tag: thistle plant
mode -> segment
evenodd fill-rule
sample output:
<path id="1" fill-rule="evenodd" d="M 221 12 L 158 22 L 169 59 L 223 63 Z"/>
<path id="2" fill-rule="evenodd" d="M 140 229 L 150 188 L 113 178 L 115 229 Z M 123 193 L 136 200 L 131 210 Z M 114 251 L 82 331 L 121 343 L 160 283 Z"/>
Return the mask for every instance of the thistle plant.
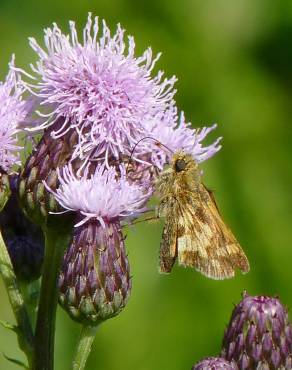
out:
<path id="1" fill-rule="evenodd" d="M 177 107 L 174 98 L 176 77 L 166 78 L 161 71 L 153 73 L 160 54 L 154 57 L 150 47 L 140 56 L 135 56 L 135 44 L 133 36 L 125 37 L 125 32 L 119 24 L 113 35 L 104 21 L 100 21 L 89 14 L 81 42 L 73 21 L 69 23 L 70 33 L 65 35 L 56 24 L 45 30 L 44 47 L 31 37 L 30 45 L 39 58 L 29 71 L 17 68 L 12 57 L 6 80 L 0 86 L 0 269 L 15 316 L 17 325 L 5 325 L 16 332 L 20 347 L 27 356 L 28 367 L 33 370 L 54 370 L 54 342 L 57 301 L 73 320 L 82 326 L 72 366 L 74 370 L 84 369 L 98 326 L 107 320 L 118 315 L 125 307 L 130 297 L 132 284 L 123 228 L 151 209 L 146 206 L 154 191 L 155 178 L 171 160 L 172 153 L 181 150 L 187 152 L 199 163 L 212 157 L 221 147 L 219 138 L 206 147 L 202 142 L 216 126 L 194 130 Z M 292 332 L 286 311 L 278 299 L 262 296 L 252 297 L 245 294 L 242 301 L 234 310 L 224 337 L 221 357 L 207 358 L 193 366 L 193 370 L 230 369 L 284 370 L 292 368 Z M 40 278 L 39 300 L 29 306 L 26 293 L 29 286 Z M 20 158 L 23 147 L 32 147 L 31 152 L 22 165 Z M 30 311 L 37 312 L 36 321 Z"/>
<path id="2" fill-rule="evenodd" d="M 0 262 L 10 264 L 10 275 L 4 279 L 8 289 L 13 279 L 14 290 L 20 297 L 15 306 L 15 311 L 23 309 L 22 316 L 16 315 L 20 331 L 19 338 L 25 343 L 22 347 L 28 356 L 29 367 L 34 370 L 52 370 L 54 366 L 54 342 L 56 310 L 58 301 L 73 320 L 82 325 L 72 369 L 84 369 L 98 325 L 119 314 L 125 307 L 130 296 L 132 284 L 123 227 L 148 211 L 147 203 L 154 191 L 155 177 L 170 160 L 173 151 L 183 150 L 192 155 L 197 162 L 207 160 L 220 150 L 220 137 L 207 147 L 201 143 L 216 126 L 194 130 L 174 103 L 176 77 L 165 78 L 163 72 L 153 72 L 160 55 L 154 56 L 150 47 L 140 56 L 136 56 L 134 37 L 125 38 L 125 32 L 119 24 L 112 35 L 107 25 L 89 14 L 81 42 L 73 22 L 69 22 L 70 34 L 64 34 L 56 24 L 45 30 L 44 47 L 32 37 L 29 41 L 39 60 L 27 71 L 17 68 L 12 64 L 5 84 L 0 85 L 8 103 L 0 108 L 0 137 L 5 138 L 0 148 L 1 202 L 3 207 L 11 191 L 11 197 L 0 217 L 0 223 L 6 245 L 1 241 L 2 252 L 6 259 Z M 35 328 L 27 313 L 25 302 L 17 285 L 20 280 L 32 281 L 41 274 L 41 284 Z M 20 165 L 17 136 L 20 131 L 33 149 L 21 169 L 13 170 L 14 163 Z M 12 222 L 13 212 L 20 206 L 17 215 L 21 220 L 17 225 Z M 224 359 L 212 359 L 206 366 L 220 363 L 228 365 Z M 44 234 L 45 249 L 43 257 L 43 243 L 40 228 Z"/>

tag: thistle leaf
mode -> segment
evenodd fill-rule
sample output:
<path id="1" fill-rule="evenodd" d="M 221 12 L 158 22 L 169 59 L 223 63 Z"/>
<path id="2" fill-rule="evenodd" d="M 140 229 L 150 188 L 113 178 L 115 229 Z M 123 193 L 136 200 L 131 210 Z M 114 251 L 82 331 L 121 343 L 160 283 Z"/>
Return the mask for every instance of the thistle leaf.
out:
<path id="1" fill-rule="evenodd" d="M 9 323 L 2 320 L 0 320 L 0 325 L 1 325 L 6 329 L 11 330 L 16 333 L 18 332 L 18 330 L 17 326 Z"/>
<path id="2" fill-rule="evenodd" d="M 8 356 L 3 353 L 4 358 L 10 362 L 11 362 L 27 370 L 29 370 L 29 368 L 21 361 Z"/>

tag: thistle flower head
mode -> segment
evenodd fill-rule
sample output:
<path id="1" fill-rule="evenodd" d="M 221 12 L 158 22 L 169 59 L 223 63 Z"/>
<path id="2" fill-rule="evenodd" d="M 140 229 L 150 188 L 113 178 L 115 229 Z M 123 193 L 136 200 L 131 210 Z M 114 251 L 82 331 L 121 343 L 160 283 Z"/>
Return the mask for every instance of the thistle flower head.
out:
<path id="1" fill-rule="evenodd" d="M 14 164 L 20 164 L 19 153 L 20 147 L 18 146 L 17 139 L 17 134 L 20 130 L 19 126 L 28 114 L 31 104 L 21 98 L 25 89 L 20 83 L 20 77 L 14 70 L 14 58 L 13 56 L 9 66 L 9 72 L 4 82 L 0 82 L 0 158 L 0 168 L 2 171 L 9 172 Z"/>
<path id="2" fill-rule="evenodd" d="M 198 363 L 193 366 L 191 370 L 238 370 L 237 366 L 233 363 L 231 363 L 226 360 L 222 358 L 216 357 L 211 357 L 202 360 Z"/>
<path id="3" fill-rule="evenodd" d="M 78 226 L 93 218 L 97 219 L 103 226 L 106 221 L 111 221 L 117 219 L 135 217 L 145 210 L 144 206 L 151 193 L 151 189 L 133 183 L 129 183 L 126 176 L 126 168 L 122 164 L 119 168 L 119 172 L 113 167 L 106 168 L 104 164 L 98 164 L 94 172 L 91 176 L 88 171 L 89 167 L 87 166 L 82 176 L 75 175 L 71 165 L 65 166 L 62 170 L 58 170 L 58 177 L 60 184 L 59 188 L 54 192 L 46 185 L 47 189 L 52 192 L 60 205 L 66 210 L 80 212 L 84 217 L 76 226 Z"/>
<path id="4" fill-rule="evenodd" d="M 292 352 L 292 330 L 286 310 L 277 298 L 262 296 L 250 296 L 245 293 L 242 301 L 234 308 L 231 319 L 224 336 L 222 354 L 225 359 L 236 361 L 240 369 L 256 369 L 275 370 L 291 368 Z"/>
<path id="5" fill-rule="evenodd" d="M 82 42 L 78 38 L 74 22 L 70 22 L 70 35 L 63 34 L 56 24 L 45 30 L 45 49 L 41 47 L 34 38 L 30 38 L 30 44 L 39 57 L 39 61 L 32 67 L 35 75 L 39 78 L 39 82 L 26 85 L 42 100 L 41 104 L 45 109 L 39 114 L 47 117 L 41 128 L 50 126 L 60 117 L 64 118 L 63 126 L 53 133 L 54 137 L 59 137 L 72 127 L 76 127 L 80 135 L 80 142 L 75 149 L 74 156 L 94 155 L 96 157 L 106 156 L 118 158 L 120 153 L 126 153 L 141 137 L 145 136 L 145 127 L 150 119 L 173 104 L 175 78 L 164 79 L 162 71 L 152 78 L 151 73 L 159 56 L 153 58 L 150 47 L 139 57 L 135 57 L 135 43 L 133 37 L 129 36 L 128 41 L 124 41 L 124 30 L 118 25 L 116 33 L 112 36 L 108 27 L 103 20 L 101 30 L 97 16 L 93 21 L 90 13 L 83 33 Z"/>
<path id="6" fill-rule="evenodd" d="M 95 325 L 120 313 L 126 304 L 130 294 L 131 288 L 131 282 L 128 259 L 125 251 L 124 240 L 119 222 L 106 222 L 102 227 L 98 221 L 93 219 L 84 224 L 75 228 L 72 242 L 65 254 L 58 282 L 59 290 L 59 301 L 62 306 L 74 320 L 90 325 Z"/>

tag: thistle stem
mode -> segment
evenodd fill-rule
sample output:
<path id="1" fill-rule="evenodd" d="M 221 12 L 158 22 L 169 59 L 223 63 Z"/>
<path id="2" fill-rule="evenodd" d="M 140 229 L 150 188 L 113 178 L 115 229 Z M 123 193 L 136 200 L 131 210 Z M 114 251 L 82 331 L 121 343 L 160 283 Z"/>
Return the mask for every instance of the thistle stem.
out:
<path id="1" fill-rule="evenodd" d="M 29 283 L 27 282 L 19 282 L 20 291 L 21 291 L 27 310 L 30 321 L 33 328 L 35 327 L 36 319 L 37 307 L 39 300 L 40 284 L 40 280 L 36 280 Z"/>
<path id="2" fill-rule="evenodd" d="M 45 238 L 45 255 L 40 296 L 37 319 L 35 337 L 35 360 L 33 370 L 54 370 L 54 344 L 55 330 L 56 312 L 58 296 L 57 280 L 64 251 L 68 245 L 70 236 L 66 229 L 61 230 L 55 227 L 48 227 L 44 230 Z"/>
<path id="3" fill-rule="evenodd" d="M 9 255 L 2 236 L 1 231 L 0 232 L 0 269 L 3 280 L 8 294 L 9 300 L 15 316 L 17 324 L 16 332 L 18 337 L 19 346 L 23 351 L 26 355 L 30 367 L 33 357 L 33 333 L 29 318 L 28 312 L 27 312 L 23 297 L 22 297 Z"/>
<path id="4" fill-rule="evenodd" d="M 73 361 L 72 370 L 84 370 L 85 368 L 86 362 L 91 351 L 91 349 L 93 342 L 94 341 L 97 329 L 98 326 L 94 326 L 84 325 L 81 330 L 80 336 L 78 342 L 77 347 Z"/>

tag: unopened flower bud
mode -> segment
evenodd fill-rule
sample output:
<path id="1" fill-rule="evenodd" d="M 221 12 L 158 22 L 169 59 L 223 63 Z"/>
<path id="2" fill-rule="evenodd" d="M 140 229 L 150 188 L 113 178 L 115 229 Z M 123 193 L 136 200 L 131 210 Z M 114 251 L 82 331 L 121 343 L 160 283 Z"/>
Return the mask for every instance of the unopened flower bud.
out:
<path id="1" fill-rule="evenodd" d="M 236 365 L 236 364 L 228 362 L 228 361 L 222 358 L 218 357 L 212 357 L 201 360 L 198 364 L 193 365 L 192 370 L 236 370 L 238 369 Z"/>
<path id="2" fill-rule="evenodd" d="M 11 260 L 15 273 L 19 280 L 26 281 L 31 281 L 36 280 L 40 277 L 44 254 L 44 245 L 38 241 L 35 240 L 27 236 L 21 236 L 17 235 L 7 239 L 6 244 Z"/>
<path id="3" fill-rule="evenodd" d="M 39 227 L 31 223 L 23 213 L 19 205 L 17 197 L 17 175 L 10 175 L 10 183 L 11 195 L 6 205 L 0 215 L 0 226 L 6 246 L 8 250 L 15 273 L 19 280 L 30 281 L 40 278 L 41 271 L 44 254 L 44 240 L 43 235 Z"/>
<path id="4" fill-rule="evenodd" d="M 125 250 L 124 241 L 119 222 L 112 222 L 101 225 L 99 221 L 93 219 L 84 224 L 75 228 L 72 242 L 67 251 L 64 257 L 61 272 L 59 278 L 59 301 L 62 306 L 69 314 L 73 319 L 84 324 L 95 325 L 118 314 L 125 306 L 129 297 L 131 288 L 131 282 L 128 259 Z"/>
<path id="5" fill-rule="evenodd" d="M 47 191 L 44 185 L 44 180 L 51 189 L 55 190 L 58 185 L 58 177 L 56 171 L 58 167 L 63 167 L 71 158 L 73 148 L 77 141 L 77 131 L 71 130 L 61 138 L 56 139 L 51 136 L 52 131 L 57 129 L 63 125 L 61 119 L 51 127 L 45 130 L 42 138 L 26 162 L 24 169 L 20 176 L 19 191 L 20 200 L 27 214 L 35 223 L 40 225 L 46 222 L 50 212 L 55 212 L 61 210 L 53 195 Z"/>
<path id="6" fill-rule="evenodd" d="M 291 369 L 292 349 L 292 330 L 286 310 L 277 298 L 262 296 L 250 296 L 245 293 L 241 302 L 234 308 L 231 319 L 224 336 L 223 345 L 222 356 L 228 360 L 235 360 L 240 370 L 250 370 L 254 369 L 273 370 L 282 370 Z"/>

